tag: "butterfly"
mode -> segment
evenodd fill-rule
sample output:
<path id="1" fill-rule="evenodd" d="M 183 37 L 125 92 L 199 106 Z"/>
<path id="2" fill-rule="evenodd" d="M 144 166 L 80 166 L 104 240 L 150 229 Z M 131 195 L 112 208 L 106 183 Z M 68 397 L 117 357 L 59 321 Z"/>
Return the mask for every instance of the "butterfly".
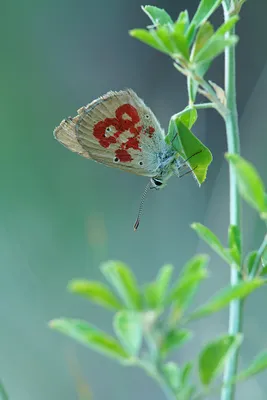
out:
<path id="1" fill-rule="evenodd" d="M 86 106 L 79 109 L 77 117 L 64 119 L 54 131 L 54 137 L 68 149 L 79 154 L 84 157 L 137 175 L 150 177 L 150 182 L 145 191 L 149 188 L 161 189 L 165 186 L 169 178 L 174 174 L 180 177 L 180 171 L 184 163 L 171 145 L 166 143 L 164 131 L 156 117 L 152 111 L 134 91 L 130 89 L 118 91 L 111 91 L 93 101 Z M 135 228 L 138 228 L 141 208 L 144 199 L 143 195 Z"/>

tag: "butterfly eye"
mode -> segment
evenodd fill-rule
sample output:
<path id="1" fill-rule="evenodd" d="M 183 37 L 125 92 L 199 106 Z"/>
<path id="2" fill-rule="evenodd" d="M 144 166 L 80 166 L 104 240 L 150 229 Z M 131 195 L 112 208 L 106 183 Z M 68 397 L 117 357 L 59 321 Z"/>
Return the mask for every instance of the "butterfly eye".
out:
<path id="1" fill-rule="evenodd" d="M 113 160 L 115 163 L 119 162 L 119 160 L 116 156 Z"/>

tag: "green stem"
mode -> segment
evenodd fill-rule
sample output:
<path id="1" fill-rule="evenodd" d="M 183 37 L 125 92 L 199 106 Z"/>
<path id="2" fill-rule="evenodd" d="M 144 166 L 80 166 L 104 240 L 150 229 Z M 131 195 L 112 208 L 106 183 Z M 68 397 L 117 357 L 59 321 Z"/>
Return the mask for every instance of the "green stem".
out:
<path id="1" fill-rule="evenodd" d="M 228 152 L 232 154 L 239 154 L 240 152 L 239 132 L 236 99 L 236 81 L 235 58 L 235 46 L 227 47 L 225 51 L 225 93 L 229 112 L 225 117 L 226 132 L 227 136 Z M 230 224 L 238 227 L 241 233 L 241 220 L 240 199 L 237 187 L 237 179 L 233 168 L 230 163 L 229 169 L 230 189 Z M 235 385 L 227 385 L 237 373 L 239 349 L 236 349 L 225 365 L 224 378 L 224 387 L 221 393 L 221 400 L 233 400 L 235 393 Z M 242 328 L 242 301 L 238 300 L 233 300 L 230 305 L 229 316 L 229 326 L 228 330 L 230 335 L 235 335 L 241 332 Z M 235 267 L 231 267 L 231 285 L 235 285 L 242 280 L 242 276 Z M 230 1 L 223 1 L 224 15 L 226 21 L 229 19 Z M 234 34 L 234 29 L 232 29 L 231 34 Z"/>
<path id="2" fill-rule="evenodd" d="M 251 279 L 255 277 L 261 267 L 261 260 L 267 248 L 267 236 L 266 234 L 261 245 L 259 249 L 250 273 L 250 277 Z"/>
<path id="3" fill-rule="evenodd" d="M 172 116 L 173 119 L 177 118 L 184 114 L 189 110 L 198 109 L 208 109 L 212 108 L 217 109 L 216 104 L 210 102 L 208 103 L 203 103 L 193 104 L 192 106 L 188 106 L 183 110 L 181 112 L 177 113 Z"/>

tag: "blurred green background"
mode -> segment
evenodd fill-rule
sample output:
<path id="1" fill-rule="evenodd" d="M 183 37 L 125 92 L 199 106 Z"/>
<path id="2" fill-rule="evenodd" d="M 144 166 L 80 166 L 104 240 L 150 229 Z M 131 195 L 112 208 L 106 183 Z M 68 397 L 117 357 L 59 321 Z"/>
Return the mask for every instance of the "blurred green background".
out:
<path id="1" fill-rule="evenodd" d="M 1 18 L 1 159 L 0 291 L 0 375 L 12 400 L 78 399 L 74 376 L 82 374 L 92 390 L 93 398 L 114 400 L 145 398 L 162 399 L 163 395 L 151 380 L 138 370 L 124 368 L 50 330 L 47 324 L 50 319 L 61 316 L 84 318 L 111 332 L 111 315 L 66 292 L 67 281 L 76 277 L 102 279 L 98 264 L 108 259 L 120 259 L 130 264 L 141 284 L 155 276 L 159 267 L 166 262 L 173 263 L 178 273 L 184 262 L 198 251 L 209 252 L 189 226 L 194 220 L 206 224 L 225 241 L 228 221 L 228 170 L 223 156 L 226 149 L 224 126 L 215 111 L 202 112 L 195 129 L 196 133 L 213 152 L 214 160 L 210 167 L 207 181 L 200 190 L 192 178 L 172 179 L 164 191 L 149 193 L 139 231 L 134 233 L 132 227 L 146 179 L 97 164 L 68 151 L 53 139 L 52 132 L 64 117 L 76 114 L 76 109 L 108 91 L 131 87 L 146 101 L 166 128 L 171 115 L 184 107 L 187 101 L 185 80 L 172 66 L 168 58 L 129 37 L 128 29 L 146 26 L 149 22 L 140 9 L 141 0 L 26 1 L 2 2 Z M 237 74 L 242 154 L 255 164 L 267 185 L 267 111 L 267 54 L 266 25 L 267 3 L 261 0 L 248 0 L 237 28 L 241 39 L 237 49 Z M 262 289 L 251 297 L 246 305 L 244 326 L 246 337 L 241 355 L 241 365 L 245 366 L 267 343 L 266 290 Z M 195 339 L 176 358 L 177 362 L 191 359 L 208 339 L 227 330 L 227 311 L 211 318 L 194 323 Z M 229 270 L 215 255 L 211 253 L 210 278 L 203 285 L 195 303 L 202 301 L 228 282 Z M 265 229 L 250 208 L 244 207 L 245 248 L 250 250 L 259 245 Z M 238 399 L 266 399 L 267 383 L 266 373 L 238 387 Z M 160 0 L 152 4 L 165 8 L 175 18 L 179 11 L 188 7 L 191 17 L 198 4 L 198 0 Z M 223 80 L 223 57 L 213 64 L 209 77 L 220 85 Z M 212 20 L 218 24 L 223 14 L 219 10 Z"/>

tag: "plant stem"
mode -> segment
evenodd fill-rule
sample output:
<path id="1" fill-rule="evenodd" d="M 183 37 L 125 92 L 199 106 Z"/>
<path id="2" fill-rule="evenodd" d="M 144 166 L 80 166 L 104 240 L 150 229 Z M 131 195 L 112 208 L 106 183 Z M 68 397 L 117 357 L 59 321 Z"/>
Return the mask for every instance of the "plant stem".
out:
<path id="1" fill-rule="evenodd" d="M 240 152 L 239 132 L 236 99 L 236 82 L 235 59 L 235 46 L 225 48 L 225 93 L 229 112 L 225 117 L 225 121 L 227 138 L 228 152 L 232 154 L 239 154 Z M 230 224 L 238 227 L 241 233 L 241 220 L 240 199 L 237 187 L 237 179 L 233 168 L 230 163 L 229 169 L 230 189 Z M 238 359 L 239 351 L 236 349 L 225 365 L 224 378 L 224 386 L 221 393 L 221 400 L 233 400 L 235 393 L 235 385 L 227 385 L 237 373 Z M 229 318 L 229 326 L 228 331 L 230 335 L 235 335 L 241 332 L 242 328 L 242 301 L 238 300 L 235 300 L 230 303 Z M 235 285 L 242 280 L 242 276 L 235 267 L 231 267 L 231 285 Z M 230 2 L 228 1 L 223 1 L 224 15 L 225 21 L 229 20 Z M 234 27 L 230 33 L 234 35 Z"/>
<path id="2" fill-rule="evenodd" d="M 183 110 L 181 112 L 177 113 L 172 116 L 173 119 L 177 118 L 184 114 L 189 110 L 198 109 L 208 109 L 212 108 L 217 109 L 216 104 L 209 102 L 207 103 L 203 103 L 193 104 L 192 106 L 188 106 Z"/>
<path id="3" fill-rule="evenodd" d="M 259 249 L 250 273 L 250 278 L 254 278 L 257 274 L 261 265 L 261 261 L 262 257 L 265 252 L 267 248 L 267 235 L 265 235 L 262 243 Z"/>

